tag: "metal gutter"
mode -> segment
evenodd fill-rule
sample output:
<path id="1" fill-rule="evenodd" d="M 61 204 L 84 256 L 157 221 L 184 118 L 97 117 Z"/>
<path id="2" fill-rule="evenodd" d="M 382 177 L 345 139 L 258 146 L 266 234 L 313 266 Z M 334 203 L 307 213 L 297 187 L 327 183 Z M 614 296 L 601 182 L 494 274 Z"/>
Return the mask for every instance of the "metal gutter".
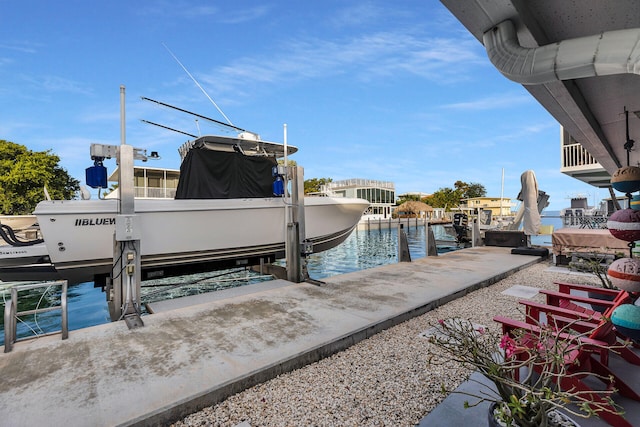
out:
<path id="1" fill-rule="evenodd" d="M 544 46 L 532 48 L 522 47 L 519 43 L 513 22 L 505 20 L 483 33 L 483 41 L 490 60 L 501 73 L 511 80 L 524 85 L 534 85 L 590 77 L 623 74 L 640 74 L 640 29 L 636 28 L 604 32 L 595 35 L 565 40 Z"/>

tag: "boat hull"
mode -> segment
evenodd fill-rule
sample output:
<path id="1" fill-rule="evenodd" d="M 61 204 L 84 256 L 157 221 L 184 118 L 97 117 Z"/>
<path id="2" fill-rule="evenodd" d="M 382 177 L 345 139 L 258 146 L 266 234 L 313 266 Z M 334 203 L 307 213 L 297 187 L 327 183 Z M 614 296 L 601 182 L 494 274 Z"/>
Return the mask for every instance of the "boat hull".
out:
<path id="1" fill-rule="evenodd" d="M 259 263 L 261 259 L 271 260 L 284 257 L 285 205 L 282 198 L 259 199 L 167 200 L 136 200 L 134 225 L 140 238 L 142 278 L 147 279 Z M 110 275 L 113 262 L 114 237 L 118 207 L 118 200 L 73 200 L 69 201 L 46 201 L 39 203 L 35 211 L 50 263 L 42 262 L 26 263 L 0 254 L 0 280 L 42 280 L 65 279 L 72 283 L 91 281 Z M 305 235 L 313 244 L 314 252 L 320 252 L 336 246 L 347 238 L 368 206 L 367 200 L 340 198 L 305 198 Z M 37 245 L 28 250 L 42 254 L 42 247 Z"/>
<path id="2" fill-rule="evenodd" d="M 33 215 L 0 215 L 0 224 L 6 225 L 15 231 L 20 231 L 28 228 L 32 226 L 37 222 L 37 218 Z"/>

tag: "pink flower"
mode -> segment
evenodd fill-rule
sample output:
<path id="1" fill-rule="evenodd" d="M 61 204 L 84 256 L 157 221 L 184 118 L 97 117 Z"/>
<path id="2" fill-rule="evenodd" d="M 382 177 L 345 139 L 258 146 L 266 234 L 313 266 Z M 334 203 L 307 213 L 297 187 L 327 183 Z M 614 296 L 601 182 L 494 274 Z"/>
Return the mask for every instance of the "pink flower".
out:
<path id="1" fill-rule="evenodd" d="M 439 324 L 444 326 L 444 319 L 438 319 L 438 322 Z"/>
<path id="2" fill-rule="evenodd" d="M 477 327 L 477 332 L 481 335 L 483 335 L 485 333 L 485 329 L 483 327 L 479 327 L 478 329 Z"/>
<path id="3" fill-rule="evenodd" d="M 511 358 L 514 354 L 516 349 L 516 344 L 514 340 L 506 334 L 502 337 L 500 344 L 500 348 L 501 348 L 505 351 L 505 355 L 507 358 Z"/>

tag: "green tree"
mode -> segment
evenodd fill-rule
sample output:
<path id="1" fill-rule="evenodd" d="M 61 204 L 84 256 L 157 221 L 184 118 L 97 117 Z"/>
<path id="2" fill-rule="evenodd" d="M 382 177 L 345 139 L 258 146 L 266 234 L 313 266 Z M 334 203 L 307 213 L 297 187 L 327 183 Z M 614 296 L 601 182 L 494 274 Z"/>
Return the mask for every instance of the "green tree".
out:
<path id="1" fill-rule="evenodd" d="M 29 150 L 24 146 L 5 140 L 0 140 L 0 210 L 3 214 L 12 215 L 30 214 L 38 202 L 44 199 L 44 189 L 45 185 L 52 199 L 73 199 L 79 189 L 79 181 L 71 177 L 66 170 L 59 166 L 60 159 L 49 150 L 41 152 L 36 152 Z"/>
<path id="2" fill-rule="evenodd" d="M 287 159 L 287 166 L 297 166 L 297 162 L 296 161 L 291 159 Z M 284 165 L 284 159 L 277 159 L 277 163 L 280 165 Z"/>
<path id="3" fill-rule="evenodd" d="M 321 186 L 332 182 L 332 178 L 312 178 L 304 181 L 304 193 L 307 194 L 321 191 Z"/>
<path id="4" fill-rule="evenodd" d="M 486 190 L 484 186 L 478 183 L 467 183 L 459 180 L 454 183 L 454 187 L 453 189 L 449 187 L 441 188 L 423 201 L 433 207 L 450 209 L 459 205 L 462 199 L 477 197 L 482 197 L 486 195 Z"/>
<path id="5" fill-rule="evenodd" d="M 458 189 L 453 189 L 449 187 L 444 187 L 446 188 L 441 188 L 425 199 L 425 203 L 435 208 L 446 208 L 446 210 L 451 210 L 451 208 L 458 206 L 461 198 L 462 190 Z"/>
<path id="6" fill-rule="evenodd" d="M 398 206 L 405 202 L 410 201 L 422 201 L 419 195 L 415 195 L 407 194 L 400 197 L 399 197 L 396 203 Z"/>
<path id="7" fill-rule="evenodd" d="M 461 198 L 465 199 L 468 198 L 482 197 L 486 196 L 486 191 L 485 187 L 481 184 L 477 183 L 468 183 L 461 181 L 457 181 L 453 184 L 456 189 L 461 191 Z"/>

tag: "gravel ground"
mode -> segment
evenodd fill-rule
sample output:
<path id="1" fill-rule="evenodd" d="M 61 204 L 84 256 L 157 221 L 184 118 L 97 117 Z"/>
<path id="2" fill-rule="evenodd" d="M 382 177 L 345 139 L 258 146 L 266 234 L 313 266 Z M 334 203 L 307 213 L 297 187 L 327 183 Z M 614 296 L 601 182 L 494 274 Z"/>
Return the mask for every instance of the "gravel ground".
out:
<path id="1" fill-rule="evenodd" d="M 414 426 L 446 397 L 441 391 L 443 385 L 448 390 L 454 389 L 468 377 L 469 371 L 452 363 L 438 364 L 438 350 L 419 335 L 441 319 L 452 317 L 462 317 L 496 330 L 500 327 L 491 319 L 498 314 L 519 319 L 524 317 L 517 302 L 520 298 L 501 293 L 515 285 L 554 289 L 553 280 L 599 284 L 594 275 L 575 275 L 556 271 L 549 262 L 543 262 L 520 271 L 489 287 L 476 291 L 425 314 L 393 327 L 330 357 L 241 392 L 212 407 L 208 407 L 177 422 L 173 426 L 286 426 Z M 543 302 L 542 296 L 538 295 L 531 300 Z"/>

